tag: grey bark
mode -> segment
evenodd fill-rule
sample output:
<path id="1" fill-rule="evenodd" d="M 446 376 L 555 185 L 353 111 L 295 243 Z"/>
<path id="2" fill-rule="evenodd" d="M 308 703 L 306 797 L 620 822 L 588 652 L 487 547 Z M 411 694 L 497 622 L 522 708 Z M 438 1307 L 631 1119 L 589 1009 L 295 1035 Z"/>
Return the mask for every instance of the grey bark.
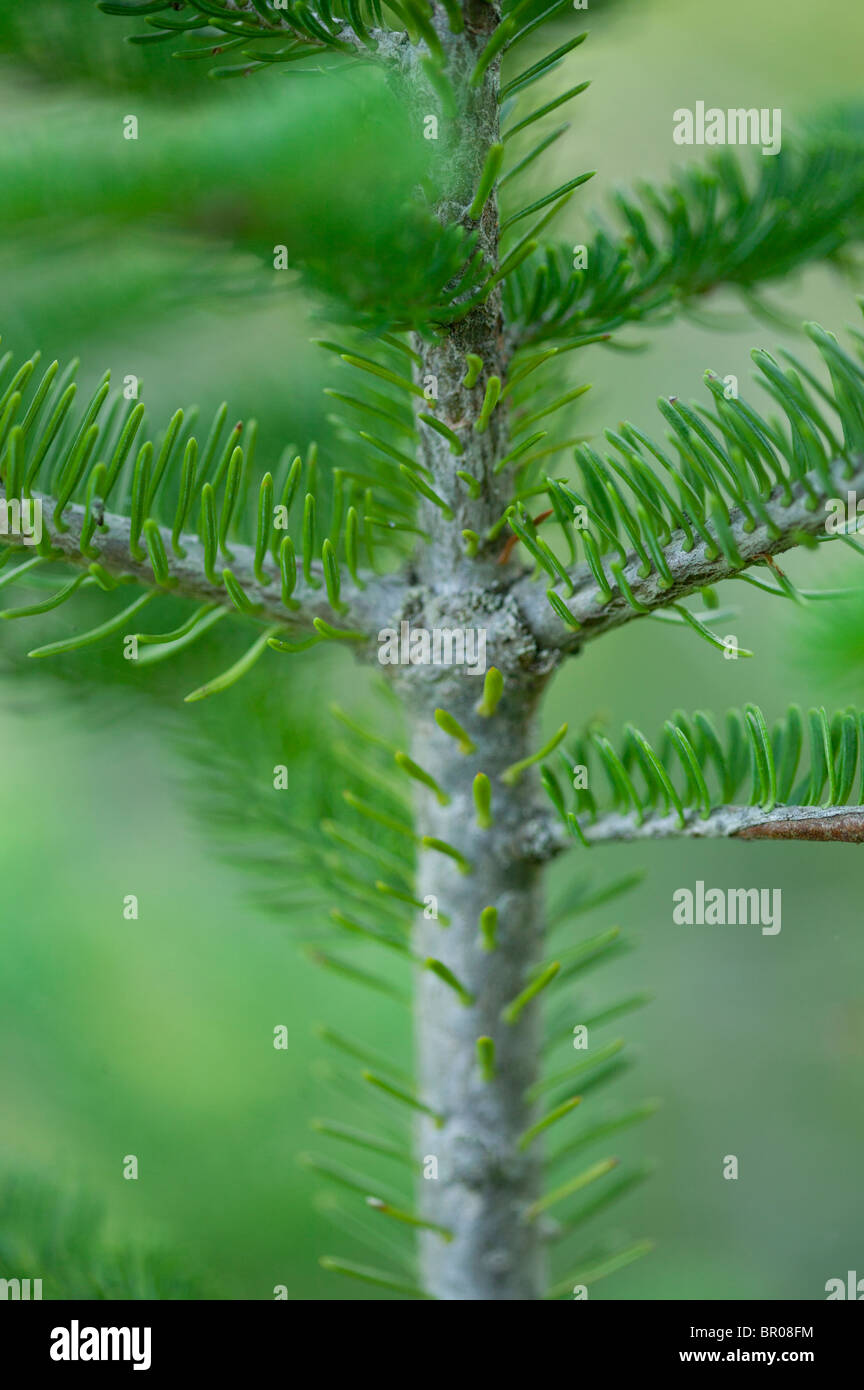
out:
<path id="1" fill-rule="evenodd" d="M 416 1003 L 417 1094 L 444 1120 L 441 1127 L 425 1117 L 417 1128 L 418 1156 L 428 1174 L 430 1157 L 437 1160 L 437 1174 L 419 1178 L 421 1214 L 454 1234 L 450 1243 L 437 1233 L 424 1233 L 421 1244 L 424 1287 L 441 1300 L 533 1300 L 543 1296 L 543 1268 L 537 1226 L 525 1220 L 526 1207 L 539 1195 L 540 1171 L 536 1144 L 522 1153 L 517 1142 L 535 1117 L 525 1092 L 537 1078 L 539 1007 L 528 1006 L 514 1025 L 503 1021 L 502 1012 L 524 987 L 528 970 L 541 957 L 543 916 L 538 864 L 520 853 L 519 837 L 526 806 L 524 787 L 509 788 L 498 779 L 505 767 L 528 751 L 539 681 L 513 675 L 499 711 L 489 720 L 473 712 L 483 681 L 450 673 L 441 687 L 431 681 L 420 692 L 412 681 L 414 705 L 413 757 L 435 775 L 452 800 L 442 807 L 432 794 L 423 793 L 418 808 L 418 829 L 456 846 L 473 867 L 468 875 L 440 851 L 426 850 L 419 856 L 418 895 L 433 898 L 451 923 L 420 919 L 414 946 L 420 957 L 440 959 L 475 999 L 470 1005 L 431 972 L 421 972 Z M 434 706 L 439 703 L 456 716 L 476 741 L 476 753 L 466 757 L 433 721 Z M 494 826 L 483 831 L 476 824 L 471 783 L 479 769 L 492 781 Z M 476 1057 L 477 1038 L 492 1037 L 496 1050 L 496 1073 L 492 1080 L 483 1080 Z M 498 908 L 497 949 L 484 950 L 479 924 L 482 910 L 490 905 Z"/>
<path id="2" fill-rule="evenodd" d="M 758 806 L 717 806 L 704 818 L 694 809 L 685 810 L 682 825 L 677 814 L 646 815 L 640 825 L 632 814 L 609 813 L 602 815 L 592 825 L 586 817 L 580 824 L 587 841 L 592 844 L 680 838 L 725 838 L 793 840 L 798 841 L 864 843 L 864 807 L 779 805 L 768 811 Z M 547 859 L 574 845 L 574 839 L 560 820 L 546 813 L 524 820 L 521 832 L 521 852 L 538 859 Z"/>
<path id="3" fill-rule="evenodd" d="M 514 1025 L 503 1022 L 502 1011 L 524 988 L 529 970 L 540 957 L 544 930 L 537 864 L 520 849 L 520 828 L 531 803 L 522 786 L 507 787 L 500 772 L 530 751 L 536 702 L 551 666 L 507 597 L 508 579 L 485 535 L 507 505 L 506 482 L 493 469 L 506 450 L 506 410 L 496 409 L 485 432 L 474 430 L 490 375 L 505 380 L 508 362 L 498 290 L 486 302 L 434 342 L 414 340 L 423 362 L 415 374 L 420 386 L 433 376 L 438 398 L 425 407 L 459 436 L 465 452 L 455 459 L 446 440 L 419 420 L 420 458 L 456 518 L 446 523 L 433 504 L 422 502 L 420 524 L 432 537 L 418 557 L 415 625 L 483 629 L 487 636 L 487 660 L 501 669 L 507 682 L 504 699 L 492 719 L 476 715 L 483 680 L 463 669 L 410 668 L 402 691 L 413 722 L 412 757 L 435 776 L 450 799 L 445 807 L 425 791 L 418 797 L 418 831 L 454 845 L 473 867 L 468 875 L 443 853 L 429 849 L 419 855 L 418 894 L 435 898 L 451 925 L 421 919 L 416 930 L 416 952 L 443 961 L 474 999 L 468 1005 L 432 972 L 421 973 L 416 1012 L 418 1094 L 443 1121 L 421 1120 L 418 1131 L 418 1158 L 437 1160 L 437 1175 L 419 1178 L 421 1214 L 453 1235 L 425 1232 L 420 1240 L 423 1286 L 441 1300 L 510 1301 L 542 1298 L 544 1275 L 539 1232 L 524 1214 L 539 1192 L 540 1174 L 536 1145 L 522 1152 L 518 1141 L 534 1117 L 525 1093 L 537 1076 L 539 1007 L 532 1003 Z M 434 24 L 448 55 L 448 75 L 467 105 L 457 119 L 441 122 L 438 166 L 446 191 L 437 213 L 443 221 L 476 227 L 467 217 L 488 148 L 498 137 L 498 61 L 491 66 L 480 89 L 468 89 L 468 77 L 499 17 L 496 6 L 468 0 L 464 34 L 451 34 L 441 9 Z M 498 264 L 498 211 L 493 194 L 479 221 L 480 246 L 491 268 Z M 484 830 L 476 825 L 472 785 L 479 770 L 492 782 L 494 826 Z M 448 710 L 470 733 L 477 751 L 466 757 L 433 720 L 436 706 Z M 497 1051 L 495 1076 L 484 1081 L 475 1056 L 478 1037 L 492 1037 Z M 498 948 L 484 950 L 478 921 L 487 906 L 498 910 Z M 432 94 L 412 82 L 415 118 L 439 109 Z M 467 352 L 481 357 L 484 369 L 473 389 L 464 387 Z M 476 558 L 466 558 L 463 528 L 482 537 Z M 482 485 L 476 500 L 455 474 L 462 467 Z"/>

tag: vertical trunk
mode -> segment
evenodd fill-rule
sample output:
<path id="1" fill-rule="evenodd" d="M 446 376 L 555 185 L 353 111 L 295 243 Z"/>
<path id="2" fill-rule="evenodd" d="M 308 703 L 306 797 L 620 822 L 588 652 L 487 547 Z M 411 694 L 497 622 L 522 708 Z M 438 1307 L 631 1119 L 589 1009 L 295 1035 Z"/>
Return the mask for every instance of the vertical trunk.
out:
<path id="1" fill-rule="evenodd" d="M 454 1233 L 449 1243 L 435 1232 L 422 1236 L 423 1285 L 438 1298 L 452 1300 L 532 1300 L 543 1296 L 543 1270 L 536 1224 L 525 1221 L 525 1208 L 538 1196 L 539 1172 L 536 1145 L 521 1152 L 518 1141 L 534 1117 L 524 1094 L 537 1075 L 539 1009 L 529 1005 L 514 1025 L 504 1022 L 501 1011 L 523 990 L 529 969 L 538 960 L 544 931 L 537 867 L 515 856 L 510 846 L 525 814 L 524 791 L 499 782 L 499 773 L 524 754 L 533 720 L 531 691 L 514 690 L 491 720 L 476 716 L 473 707 L 480 695 L 480 680 L 463 675 L 461 708 L 454 708 L 453 681 L 446 706 L 473 735 L 477 752 L 465 757 L 434 723 L 431 707 L 417 712 L 413 757 L 435 775 L 452 800 L 446 807 L 424 794 L 420 820 L 424 832 L 456 846 L 473 867 L 469 875 L 438 850 L 422 853 L 418 879 L 419 896 L 434 898 L 450 925 L 424 919 L 416 929 L 416 953 L 441 960 L 475 999 L 470 1005 L 431 972 L 423 972 L 418 986 L 416 1040 L 419 1095 L 443 1118 L 443 1126 L 424 1118 L 419 1125 L 419 1155 L 425 1165 L 420 1197 L 423 1217 Z M 476 771 L 485 771 L 492 783 L 494 824 L 489 830 L 477 827 L 471 787 Z M 496 1054 L 494 1078 L 484 1081 L 475 1051 L 478 1037 L 492 1038 Z M 486 950 L 480 932 L 480 913 L 489 905 L 498 909 L 497 948 Z"/>
<path id="2" fill-rule="evenodd" d="M 499 779 L 502 770 L 528 753 L 535 708 L 547 667 L 507 594 L 498 523 L 512 491 L 512 480 L 495 468 L 507 450 L 507 413 L 501 404 L 483 429 L 475 429 L 490 377 L 505 381 L 508 365 L 499 287 L 484 303 L 433 340 L 416 337 L 413 345 L 421 360 L 414 377 L 431 398 L 417 412 L 430 411 L 458 436 L 463 451 L 454 457 L 447 440 L 418 419 L 419 458 L 435 490 L 454 513 L 448 522 L 431 502 L 420 502 L 419 522 L 430 538 L 416 553 L 416 585 L 404 615 L 414 627 L 482 630 L 488 639 L 486 659 L 505 674 L 506 693 L 494 718 L 477 716 L 483 681 L 463 668 L 414 667 L 404 674 L 401 692 L 414 723 L 412 756 L 447 791 L 447 806 L 425 791 L 418 797 L 418 830 L 456 848 L 472 866 L 468 875 L 446 854 L 430 849 L 420 853 L 418 894 L 435 900 L 451 925 L 423 919 L 416 929 L 415 952 L 441 961 L 472 996 L 470 1004 L 432 972 L 421 971 L 418 987 L 416 1041 L 419 1096 L 442 1120 L 423 1119 L 418 1127 L 419 1157 L 425 1160 L 419 1204 L 425 1219 L 452 1232 L 452 1241 L 431 1230 L 421 1237 L 424 1288 L 448 1300 L 532 1300 L 543 1296 L 543 1269 L 537 1224 L 525 1220 L 526 1209 L 539 1193 L 539 1162 L 535 1147 L 522 1151 L 518 1140 L 533 1121 L 525 1091 L 537 1077 L 539 1019 L 537 1006 L 529 1006 L 513 1025 L 501 1013 L 525 987 L 530 968 L 539 960 L 543 931 L 538 869 L 513 848 L 531 802 L 524 785 L 509 787 Z M 479 87 L 468 87 L 471 73 L 501 15 L 487 0 L 466 0 L 464 32 L 450 33 L 443 8 L 436 7 L 435 26 L 447 56 L 446 70 L 461 106 L 455 117 L 442 120 L 435 154 L 443 192 L 438 216 L 476 231 L 490 274 L 498 267 L 499 218 L 494 192 L 475 223 L 468 214 L 490 145 L 499 139 L 499 59 L 490 64 Z M 472 787 L 478 771 L 491 779 L 494 823 L 488 830 L 477 826 Z M 435 707 L 442 707 L 468 730 L 477 748 L 467 757 L 434 721 Z M 407 86 L 418 122 L 439 103 L 415 66 Z M 486 950 L 480 932 L 480 914 L 489 906 L 498 910 L 498 947 Z M 475 1050 L 480 1037 L 492 1039 L 496 1048 L 495 1075 L 484 1081 Z M 475 385 L 465 386 L 468 353 L 483 360 Z M 461 468 L 480 486 L 474 489 L 456 476 Z"/>

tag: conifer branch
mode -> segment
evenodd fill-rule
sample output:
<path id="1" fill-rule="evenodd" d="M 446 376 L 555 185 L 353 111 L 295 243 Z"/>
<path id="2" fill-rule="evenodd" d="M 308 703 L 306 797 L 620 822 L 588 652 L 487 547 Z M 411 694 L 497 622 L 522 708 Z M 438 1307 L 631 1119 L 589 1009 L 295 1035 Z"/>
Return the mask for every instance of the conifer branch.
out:
<path id="1" fill-rule="evenodd" d="M 687 166 L 662 187 L 640 185 L 638 193 L 617 192 L 612 221 L 598 215 L 586 245 L 587 265 L 575 269 L 572 245 L 542 246 L 508 282 L 506 301 L 511 333 L 520 347 L 615 331 L 624 326 L 667 316 L 725 286 L 748 293 L 817 260 L 839 263 L 845 249 L 864 241 L 864 141 L 840 130 L 789 143 L 777 157 L 747 166 L 733 150 L 718 152 L 703 166 Z"/>
<path id="2" fill-rule="evenodd" d="M 171 550 L 171 528 L 156 527 L 164 550 L 165 570 L 157 580 L 149 554 L 137 560 L 130 550 L 130 517 L 105 512 L 102 524 L 89 541 L 90 554 L 82 554 L 81 545 L 86 509 L 78 504 L 67 504 L 63 513 L 64 529 L 61 533 L 49 522 L 57 500 L 34 493 L 32 500 L 42 502 L 44 559 L 64 561 L 86 572 L 95 563 L 110 578 L 133 581 L 154 590 L 158 588 L 177 596 L 238 612 L 239 606 L 229 584 L 208 577 L 204 543 L 195 535 L 181 534 L 182 559 Z M 276 622 L 292 632 L 314 633 L 316 620 L 332 624 L 335 615 L 324 582 L 323 566 L 317 560 L 310 565 L 311 584 L 304 576 L 302 562 L 295 559 L 296 583 L 288 606 L 283 600 L 280 567 L 268 554 L 258 563 L 263 582 L 256 577 L 256 558 L 253 546 L 234 543 L 230 573 L 248 603 L 243 614 L 271 624 Z M 399 588 L 394 580 L 370 574 L 361 587 L 347 580 L 341 584 L 341 600 L 347 611 L 340 616 L 339 625 L 364 633 L 376 633 L 399 600 Z M 31 547 L 17 551 L 22 561 L 35 557 Z M 5 498 L 5 490 L 0 486 L 0 500 Z"/>
<path id="3" fill-rule="evenodd" d="M 214 56 L 236 47 L 247 61 L 239 66 L 212 70 L 214 76 L 244 75 L 257 67 L 329 49 L 378 59 L 395 36 L 389 29 L 368 27 L 363 23 L 358 5 L 352 12 L 353 22 L 333 15 L 328 3 L 311 6 L 276 7 L 265 0 L 253 4 L 246 0 L 184 0 L 180 7 L 174 2 L 157 5 L 127 0 L 97 0 L 98 6 L 105 14 L 129 18 L 139 15 L 152 31 L 138 39 L 153 42 L 153 30 L 165 37 L 190 35 L 200 43 L 202 30 L 210 30 L 225 37 L 211 44 Z M 287 37 L 295 41 L 291 50 L 248 51 L 247 45 L 254 42 L 283 41 Z M 179 8 L 184 16 L 179 24 L 174 13 Z M 381 13 L 379 5 L 374 7 L 380 24 Z M 190 51 L 181 49 L 177 56 L 184 57 Z"/>
<path id="4" fill-rule="evenodd" d="M 864 843 L 864 808 L 792 806 L 782 805 L 768 812 L 759 807 L 735 806 L 718 806 L 703 820 L 697 810 L 685 810 L 683 826 L 675 814 L 647 816 L 640 824 L 633 814 L 610 813 L 581 828 L 586 845 L 682 838 L 700 839 L 731 838 L 750 840 L 764 839 L 817 842 Z M 526 830 L 526 842 L 539 857 L 547 858 L 581 843 L 561 822 L 551 816 L 544 822 L 530 822 Z"/>
<path id="5" fill-rule="evenodd" d="M 646 576 L 640 556 L 631 548 L 620 567 L 618 584 L 610 577 L 611 597 L 604 597 L 588 564 L 567 571 L 570 585 L 555 584 L 551 590 L 576 626 L 564 626 L 559 608 L 551 606 L 547 595 L 527 576 L 519 580 L 512 591 L 522 615 L 537 640 L 546 647 L 575 651 L 586 641 L 658 609 L 669 608 L 687 596 L 741 574 L 745 570 L 802 543 L 802 537 L 825 537 L 826 510 L 812 508 L 812 493 L 802 484 L 791 484 L 792 501 L 787 504 L 779 487 L 774 489 L 764 503 L 766 521 L 748 530 L 749 518 L 740 508 L 731 508 L 723 539 L 731 539 L 741 563 L 734 562 L 719 549 L 720 533 L 712 521 L 705 523 L 711 543 L 700 537 L 688 551 L 685 531 L 676 529 L 662 552 L 670 575 L 667 579 L 653 568 Z M 850 476 L 846 462 L 838 461 L 830 467 L 835 490 L 824 495 L 844 496 L 847 490 L 864 492 L 864 458 Z M 777 596 L 789 596 L 776 587 Z"/>
<path id="6" fill-rule="evenodd" d="M 510 527 L 552 582 L 542 597 L 523 578 L 513 591 L 534 634 L 543 645 L 565 650 L 634 617 L 673 605 L 690 593 L 739 574 L 798 543 L 818 544 L 838 534 L 826 525 L 831 502 L 864 487 L 864 366 L 820 326 L 810 323 L 804 328 L 818 349 L 830 380 L 829 390 L 808 367 L 787 352 L 787 369 L 763 349 L 752 352 L 763 385 L 786 418 L 763 416 L 738 395 L 737 380 L 704 373 L 714 410 L 670 396 L 657 404 L 669 427 L 665 448 L 628 423 L 604 435 L 616 452 L 602 456 L 586 443 L 574 451 L 581 482 L 571 485 L 546 477 L 550 508 L 540 515 L 560 522 L 574 557 L 577 539 L 582 545 L 584 562 L 567 569 L 550 549 L 523 505 L 509 508 Z M 788 598 L 796 592 L 775 566 L 778 587 L 763 586 Z M 722 647 L 681 607 L 677 616 Z"/>
<path id="7" fill-rule="evenodd" d="M 829 716 L 823 708 L 809 710 L 806 718 L 796 704 L 770 729 L 760 708 L 748 704 L 743 711 L 728 710 L 721 731 L 704 710 L 690 716 L 679 710 L 666 723 L 655 746 L 634 725 L 627 725 L 616 746 L 595 726 L 559 756 L 560 767 L 575 788 L 572 811 L 553 767 L 544 766 L 542 783 L 556 816 L 526 832 L 542 858 L 568 844 L 684 837 L 864 842 L 864 715 L 851 708 Z"/>

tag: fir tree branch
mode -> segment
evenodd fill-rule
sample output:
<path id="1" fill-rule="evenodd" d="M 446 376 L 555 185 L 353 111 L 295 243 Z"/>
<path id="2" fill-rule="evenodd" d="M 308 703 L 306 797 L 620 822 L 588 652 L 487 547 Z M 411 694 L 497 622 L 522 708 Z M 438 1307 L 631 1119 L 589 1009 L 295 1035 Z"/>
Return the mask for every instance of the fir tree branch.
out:
<path id="1" fill-rule="evenodd" d="M 385 483 L 374 460 L 364 461 L 363 475 L 333 467 L 321 488 L 317 445 L 310 445 L 304 458 L 283 453 L 274 473 L 254 474 L 257 422 L 248 420 L 229 425 L 227 403 L 219 406 L 201 447 L 190 430 L 195 418 L 178 409 L 155 439 L 144 439 L 145 405 L 111 395 L 107 372 L 78 416 L 73 364 L 62 374 L 56 361 L 38 378 L 39 353 L 14 370 L 0 400 L 0 543 L 7 536 L 3 565 L 17 549 L 32 561 L 67 560 L 84 572 L 41 604 L 5 610 L 7 618 L 51 611 L 73 597 L 81 583 L 111 589 L 119 581 L 143 583 L 151 592 L 172 592 L 273 624 L 311 637 L 358 641 L 379 630 L 400 606 L 397 580 L 379 577 L 375 529 L 412 530 L 402 499 L 389 508 L 377 489 Z M 4 572 L 2 587 L 30 574 L 30 562 Z M 94 641 L 101 631 L 81 635 Z"/>
<path id="2" fill-rule="evenodd" d="M 585 443 L 574 451 L 582 478 L 573 485 L 546 478 L 550 507 L 535 521 L 518 501 L 507 513 L 512 530 L 553 583 L 541 597 L 524 577 L 514 586 L 514 595 L 537 639 L 546 647 L 568 648 L 633 618 L 673 604 L 701 587 L 711 586 L 812 537 L 811 545 L 831 538 L 826 515 L 830 498 L 842 501 L 864 485 L 864 368 L 833 336 L 812 322 L 804 327 L 831 379 L 829 390 L 808 367 L 786 352 L 787 369 L 763 349 L 752 352 L 763 386 L 786 417 L 763 416 L 738 395 L 737 380 L 705 372 L 705 382 L 713 398 L 713 413 L 697 402 L 688 405 L 675 396 L 660 399 L 657 406 L 670 428 L 665 448 L 627 422 L 605 436 L 616 452 L 602 456 Z M 584 552 L 583 563 L 567 570 L 536 529 L 543 519 L 553 517 L 563 526 L 574 561 L 577 536 Z M 793 589 L 778 571 L 779 593 L 794 597 Z M 696 625 L 682 608 L 678 618 Z"/>
<path id="3" fill-rule="evenodd" d="M 185 555 L 181 559 L 172 551 L 170 527 L 158 527 L 168 569 L 158 583 L 149 557 L 138 561 L 130 551 L 130 518 L 105 512 L 102 527 L 96 530 L 88 545 L 97 555 L 83 555 L 80 548 L 86 508 L 78 504 L 67 504 L 63 512 L 64 530 L 59 532 L 50 520 L 56 504 L 54 499 L 33 493 L 33 500 L 42 502 L 43 542 L 51 546 L 45 558 L 61 560 L 86 571 L 95 561 L 111 578 L 133 580 L 148 588 L 238 611 L 224 583 L 215 583 L 207 577 L 204 545 L 198 536 L 183 534 L 180 539 Z M 314 634 L 316 620 L 344 629 L 374 634 L 399 603 L 400 589 L 395 578 L 368 575 L 361 587 L 347 580 L 341 584 L 340 599 L 347 609 L 337 614 L 330 604 L 321 561 L 310 563 L 311 583 L 306 579 L 301 561 L 295 559 L 296 583 L 287 605 L 283 602 L 280 567 L 266 554 L 259 564 L 267 582 L 259 582 L 255 575 L 255 554 L 253 546 L 233 543 L 230 572 L 251 607 L 247 615 L 271 623 L 280 623 L 293 632 Z M 17 551 L 23 561 L 38 553 L 32 546 Z M 0 486 L 0 500 L 5 499 L 5 490 Z M 222 558 L 216 563 L 221 573 Z"/>
<path id="4" fill-rule="evenodd" d="M 681 836 L 697 838 L 736 837 L 864 842 L 864 756 L 864 717 L 852 707 L 829 716 L 823 707 L 810 709 L 806 715 L 794 703 L 771 729 L 758 705 L 728 711 L 721 726 L 708 713 L 676 711 L 653 746 L 639 729 L 628 723 L 615 744 L 596 726 L 558 755 L 561 770 L 574 789 L 572 811 L 553 767 L 544 765 L 541 782 L 557 817 L 526 829 L 541 858 L 574 841 L 584 844 Z"/>
<path id="5" fill-rule="evenodd" d="M 226 37 L 213 45 L 214 56 L 227 46 L 241 44 L 241 56 L 252 60 L 232 71 L 252 70 L 258 65 L 256 53 L 246 51 L 243 44 L 289 37 L 309 53 L 331 49 L 379 59 L 398 36 L 388 29 L 365 27 L 357 11 L 357 25 L 332 17 L 328 5 L 326 17 L 321 8 L 306 7 L 303 12 L 286 12 L 285 5 L 278 9 L 268 4 L 265 15 L 263 4 L 253 5 L 244 0 L 184 0 L 183 16 L 188 22 L 189 12 L 200 19 L 200 24 L 180 26 L 163 18 L 163 13 L 174 8 L 166 5 L 153 14 L 145 7 L 137 11 L 152 30 L 180 37 L 188 30 L 200 41 L 199 30 L 203 28 L 219 32 Z M 135 5 L 127 0 L 98 0 L 98 7 L 106 14 L 130 18 L 136 15 Z M 279 61 L 279 57 L 270 58 L 265 49 L 261 66 L 270 61 Z M 214 75 L 229 75 L 229 69 L 216 69 Z M 152 34 L 145 39 L 152 42 Z"/>
<path id="6" fill-rule="evenodd" d="M 608 332 L 665 315 L 726 285 L 750 293 L 756 286 L 781 278 L 813 261 L 838 261 L 845 248 L 864 240 L 864 142 L 835 130 L 817 139 L 788 144 L 776 158 L 761 158 L 755 168 L 747 168 L 733 151 L 722 151 L 702 168 L 689 166 L 679 171 L 665 187 L 639 186 L 638 193 L 618 192 L 613 223 L 598 216 L 594 233 L 586 237 L 588 264 L 575 270 L 572 244 L 543 247 L 509 280 L 506 299 L 511 334 L 520 347 Z"/>
<path id="7" fill-rule="evenodd" d="M 614 812 L 602 815 L 593 824 L 581 823 L 582 834 L 589 845 L 607 843 L 678 838 L 706 839 L 710 838 L 765 839 L 822 842 L 864 843 L 864 807 L 777 806 L 769 812 L 760 806 L 718 806 L 704 819 L 696 809 L 685 810 L 683 826 L 675 814 L 646 816 L 640 824 L 635 816 Z M 529 822 L 524 829 L 524 842 L 536 857 L 544 859 L 580 844 L 579 839 L 559 820 L 550 815 Z"/>
<path id="8" fill-rule="evenodd" d="M 684 530 L 676 529 L 663 552 L 671 577 L 671 584 L 654 568 L 645 576 L 639 556 L 631 549 L 620 571 L 629 594 L 611 578 L 612 597 L 605 599 L 587 563 L 567 571 L 574 590 L 569 596 L 563 584 L 553 585 L 551 590 L 579 627 L 566 627 L 541 588 L 528 575 L 518 580 L 512 591 L 524 620 L 543 647 L 576 650 L 586 641 L 652 611 L 668 607 L 695 592 L 740 574 L 743 570 L 801 544 L 801 536 L 825 536 L 825 510 L 812 508 L 812 494 L 800 483 L 791 484 L 793 501 L 785 505 L 781 488 L 774 488 L 764 503 L 765 514 L 773 528 L 764 523 L 748 530 L 748 518 L 740 508 L 729 508 L 728 533 L 743 563 L 733 564 L 722 551 L 699 538 L 688 552 Z M 835 490 L 824 495 L 845 496 L 846 490 L 864 492 L 864 460 L 859 460 L 851 476 L 845 461 L 837 461 L 830 467 Z M 710 520 L 706 526 L 713 540 L 718 540 L 718 530 Z"/>

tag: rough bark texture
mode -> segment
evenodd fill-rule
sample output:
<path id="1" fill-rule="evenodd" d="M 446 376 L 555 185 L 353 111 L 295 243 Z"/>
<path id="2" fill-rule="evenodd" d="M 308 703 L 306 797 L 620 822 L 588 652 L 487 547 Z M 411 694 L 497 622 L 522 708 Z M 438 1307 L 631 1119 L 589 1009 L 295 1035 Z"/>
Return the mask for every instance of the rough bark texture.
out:
<path id="1" fill-rule="evenodd" d="M 432 537 L 418 557 L 417 583 L 408 617 L 414 626 L 484 630 L 488 663 L 501 669 L 507 681 L 505 698 L 492 719 L 475 714 L 484 681 L 462 668 L 408 668 L 402 692 L 414 723 L 413 758 L 434 775 L 451 799 L 445 807 L 427 792 L 419 796 L 418 830 L 455 846 L 473 866 L 467 875 L 445 854 L 429 849 L 420 856 L 418 893 L 436 898 L 451 925 L 424 919 L 417 928 L 416 952 L 442 961 L 475 998 L 470 1005 L 431 972 L 422 973 L 416 1011 L 417 1092 L 444 1120 L 440 1127 L 425 1118 L 418 1127 L 419 1157 L 437 1159 L 437 1176 L 419 1180 L 423 1216 L 454 1233 L 450 1243 L 434 1232 L 422 1236 L 423 1284 L 432 1295 L 447 1300 L 532 1300 L 542 1297 L 544 1285 L 539 1235 L 524 1213 L 539 1192 L 538 1145 L 521 1152 L 518 1140 L 533 1119 L 525 1094 L 537 1075 L 539 1010 L 532 1004 L 513 1026 L 502 1021 L 502 1011 L 524 988 L 529 970 L 539 958 L 543 927 L 537 864 L 521 850 L 520 828 L 527 812 L 525 789 L 502 784 L 499 773 L 529 752 L 534 711 L 549 666 L 505 591 L 495 545 L 484 537 L 507 503 L 504 480 L 493 468 L 506 451 L 506 412 L 498 408 L 485 431 L 474 430 L 490 375 L 506 380 L 507 358 L 498 291 L 483 305 L 433 344 L 416 338 L 413 345 L 423 360 L 415 375 L 420 386 L 434 377 L 437 398 L 426 407 L 458 435 L 465 453 L 455 458 L 446 440 L 419 421 L 420 462 L 431 471 L 434 487 L 456 514 L 449 524 L 431 503 L 422 503 L 420 524 Z M 468 92 L 466 112 L 452 122 L 441 120 L 438 160 L 446 192 L 438 211 L 442 220 L 475 227 L 467 215 L 489 146 L 498 138 L 498 63 L 492 64 L 481 87 L 468 90 L 468 77 L 499 17 L 495 5 L 468 3 L 464 34 L 451 35 L 441 11 L 435 25 L 448 54 L 448 72 L 457 92 Z M 471 733 L 477 751 L 466 757 L 433 721 L 436 706 L 449 711 Z M 479 221 L 480 247 L 491 266 L 498 264 L 498 211 L 493 195 Z M 471 785 L 480 770 L 492 783 L 494 826 L 478 828 Z M 490 1036 L 496 1044 L 496 1075 L 483 1081 L 476 1058 L 476 1041 Z M 490 905 L 498 910 L 498 949 L 483 949 L 479 914 Z M 472 389 L 464 387 L 467 352 L 483 358 L 483 371 Z M 474 560 L 465 555 L 463 528 L 483 538 Z M 476 500 L 455 474 L 462 467 L 482 485 Z M 425 112 L 439 109 L 431 95 Z"/>
<path id="2" fill-rule="evenodd" d="M 519 854 L 519 831 L 525 812 L 524 788 L 508 788 L 498 780 L 507 764 L 526 754 L 536 692 L 526 680 L 513 688 L 491 721 L 472 712 L 483 681 L 466 676 L 446 681 L 446 692 L 429 689 L 415 712 L 414 758 L 433 771 L 452 799 L 442 808 L 433 795 L 424 795 L 419 818 L 423 831 L 455 845 L 474 868 L 467 875 L 448 857 L 432 849 L 421 854 L 418 894 L 433 896 L 451 921 L 445 928 L 433 919 L 420 922 L 414 947 L 421 956 L 441 959 L 476 1000 L 470 1006 L 432 973 L 424 972 L 419 983 L 416 1016 L 418 1089 L 425 1102 L 444 1117 L 443 1127 L 425 1118 L 418 1127 L 419 1157 L 437 1159 L 437 1177 L 420 1179 L 423 1216 L 455 1233 L 450 1244 L 434 1233 L 423 1235 L 424 1286 L 438 1298 L 453 1300 L 531 1300 L 543 1296 L 543 1272 L 536 1227 L 524 1220 L 525 1209 L 539 1194 L 538 1144 L 521 1153 L 517 1142 L 534 1117 L 524 1094 L 537 1077 L 539 1009 L 529 1005 L 514 1025 L 502 1021 L 502 1011 L 524 988 L 527 972 L 539 958 L 544 929 L 537 865 Z M 433 710 L 439 699 L 470 731 L 478 748 L 467 757 L 434 723 Z M 477 827 L 471 785 L 478 769 L 492 781 L 494 826 L 485 830 Z M 477 1037 L 492 1037 L 496 1047 L 496 1075 L 484 1082 L 475 1056 Z M 479 926 L 481 911 L 490 905 L 498 909 L 497 949 L 484 949 Z"/>

